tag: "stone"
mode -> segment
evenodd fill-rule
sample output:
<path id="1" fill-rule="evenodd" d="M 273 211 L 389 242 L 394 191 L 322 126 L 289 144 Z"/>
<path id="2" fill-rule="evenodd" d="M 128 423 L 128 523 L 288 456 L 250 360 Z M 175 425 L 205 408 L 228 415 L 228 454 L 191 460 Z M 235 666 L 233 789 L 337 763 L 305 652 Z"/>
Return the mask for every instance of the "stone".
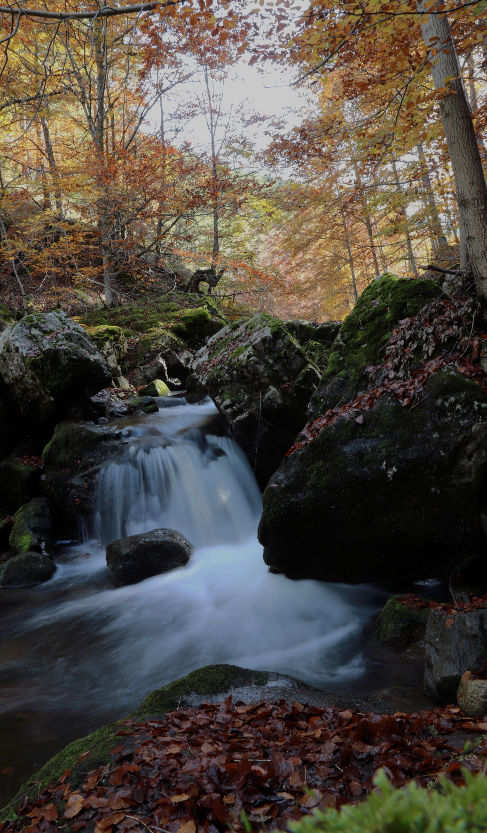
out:
<path id="1" fill-rule="evenodd" d="M 206 307 L 195 307 L 181 310 L 176 316 L 176 320 L 171 326 L 171 330 L 176 336 L 180 338 L 191 348 L 198 348 L 202 346 L 207 338 L 213 335 L 222 328 L 222 323 L 220 319 L 212 316 Z"/>
<path id="2" fill-rule="evenodd" d="M 426 383 L 421 401 L 411 410 L 403 408 L 392 395 L 383 395 L 364 416 L 363 423 L 342 416 L 321 431 L 317 437 L 289 455 L 272 478 L 263 495 L 263 511 L 259 532 L 266 563 L 293 578 L 313 578 L 328 581 L 410 581 L 434 577 L 445 579 L 461 557 L 467 557 L 486 548 L 479 514 L 484 500 L 487 468 L 487 397 L 474 381 L 450 369 L 436 374 Z"/>
<path id="3" fill-rule="evenodd" d="M 144 385 L 158 378 L 165 382 L 171 390 L 181 389 L 189 373 L 189 366 L 192 360 L 193 356 L 186 346 L 185 342 L 167 329 L 159 327 L 152 329 L 141 338 L 137 347 L 136 356 L 137 369 L 133 375 L 133 381 L 136 386 Z"/>
<path id="4" fill-rule="evenodd" d="M 428 606 L 420 608 L 413 608 L 404 603 L 400 594 L 390 597 L 378 615 L 374 632 L 374 637 L 385 644 L 396 645 L 400 647 L 407 647 L 419 641 L 424 637 L 426 624 L 430 611 Z"/>
<path id="5" fill-rule="evenodd" d="M 162 397 L 167 395 L 170 393 L 170 389 L 165 382 L 161 380 L 156 378 L 154 380 L 139 391 L 140 396 L 158 397 Z"/>
<path id="6" fill-rule="evenodd" d="M 88 327 L 87 331 L 100 353 L 105 359 L 113 377 L 117 378 L 121 376 L 121 365 L 126 356 L 128 345 L 123 331 L 121 327 L 110 325 L 102 325 L 94 327 Z"/>
<path id="7" fill-rule="evenodd" d="M 303 349 L 278 318 L 260 312 L 247 321 L 231 324 L 214 335 L 196 355 L 192 367 L 201 387 L 207 390 L 225 419 L 234 437 L 246 454 L 260 484 L 264 485 L 278 466 L 298 430 L 304 426 L 307 404 L 320 379 L 319 369 L 310 363 Z"/>
<path id="8" fill-rule="evenodd" d="M 41 425 L 83 409 L 88 396 L 111 383 L 111 375 L 105 360 L 82 328 L 61 311 L 45 313 L 33 313 L 25 316 L 17 323 L 9 326 L 0 335 L 0 380 L 18 420 Z"/>
<path id="9" fill-rule="evenodd" d="M 457 693 L 457 703 L 465 714 L 471 717 L 477 718 L 487 713 L 487 679 L 473 679 L 469 670 L 462 675 Z"/>
<path id="10" fill-rule="evenodd" d="M 24 462 L 13 456 L 3 460 L 0 464 L 0 505 L 8 510 L 12 513 L 35 496 L 38 487 L 39 475 L 39 467 Z"/>
<path id="11" fill-rule="evenodd" d="M 5 563 L 0 566 L 0 586 L 7 587 L 30 586 L 39 584 L 44 582 L 51 578 L 56 569 L 55 565 L 50 557 L 42 553 L 35 551 L 28 551 L 8 559 Z"/>
<path id="12" fill-rule="evenodd" d="M 47 498 L 35 498 L 18 509 L 13 518 L 13 526 L 9 538 L 10 547 L 18 554 L 30 551 L 39 552 L 46 554 L 52 550 L 52 524 L 49 504 Z"/>
<path id="13" fill-rule="evenodd" d="M 127 400 L 127 405 L 132 412 L 140 411 L 146 414 L 156 413 L 158 410 L 158 404 L 156 399 L 152 396 L 136 396 L 138 397 L 133 397 Z"/>
<path id="14" fill-rule="evenodd" d="M 455 702 L 461 678 L 466 671 L 483 670 L 487 655 L 487 609 L 476 609 L 466 612 L 459 612 L 453 615 L 441 610 L 433 610 L 428 619 L 425 635 L 425 662 L 424 687 L 427 694 L 437 700 L 445 702 Z"/>
<path id="15" fill-rule="evenodd" d="M 137 535 L 131 536 L 111 542 L 106 549 L 107 566 L 114 583 L 118 586 L 136 583 L 146 578 L 184 566 L 188 562 L 193 549 L 192 545 L 179 533 L 170 529 L 161 528 Z"/>
<path id="16" fill-rule="evenodd" d="M 89 518 L 94 509 L 94 498 L 99 470 L 105 460 L 120 451 L 120 432 L 109 425 L 104 427 L 85 422 L 64 421 L 56 425 L 52 438 L 45 447 L 42 456 L 45 469 L 44 481 L 45 489 L 56 517 L 56 522 L 68 536 L 77 530 L 79 517 Z"/>

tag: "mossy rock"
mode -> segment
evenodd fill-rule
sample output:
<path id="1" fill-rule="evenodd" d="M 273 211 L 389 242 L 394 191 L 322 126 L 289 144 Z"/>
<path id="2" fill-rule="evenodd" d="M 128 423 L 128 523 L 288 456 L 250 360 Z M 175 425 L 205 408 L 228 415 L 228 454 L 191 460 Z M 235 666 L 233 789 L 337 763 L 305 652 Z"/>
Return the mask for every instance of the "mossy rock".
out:
<path id="1" fill-rule="evenodd" d="M 176 322 L 172 324 L 171 329 L 173 333 L 186 342 L 189 346 L 194 348 L 202 346 L 207 338 L 219 331 L 222 327 L 222 321 L 212 317 L 209 311 L 206 307 L 199 307 L 194 309 L 187 309 L 180 312 L 177 316 Z"/>
<path id="2" fill-rule="evenodd" d="M 51 469 L 71 469 L 78 466 L 85 455 L 96 450 L 101 443 L 107 440 L 107 433 L 105 429 L 88 423 L 66 421 L 57 424 L 51 439 L 44 448 L 42 455 L 44 465 Z"/>
<path id="3" fill-rule="evenodd" d="M 375 638 L 386 644 L 395 645 L 402 647 L 406 647 L 420 640 L 424 637 L 427 621 L 430 611 L 428 606 L 416 609 L 409 606 L 402 601 L 403 596 L 395 595 L 389 599 L 378 616 L 374 633 Z"/>
<path id="4" fill-rule="evenodd" d="M 109 761 L 113 750 L 120 742 L 120 737 L 116 734 L 120 731 L 122 720 L 101 728 L 83 738 L 73 741 L 43 765 L 20 789 L 15 797 L 0 813 L 0 820 L 15 819 L 17 815 L 16 811 L 25 793 L 31 798 L 38 796 L 48 784 L 54 783 L 69 769 L 68 781 L 74 788 L 80 784 L 88 772 Z M 160 717 L 195 697 L 202 698 L 223 694 L 234 688 L 242 686 L 265 686 L 268 680 L 268 673 L 257 671 L 253 671 L 230 665 L 210 665 L 199 669 L 150 693 L 129 717 L 141 721 L 150 717 Z"/>
<path id="5" fill-rule="evenodd" d="M 170 389 L 165 382 L 159 379 L 155 379 L 139 391 L 139 395 L 143 397 L 161 397 L 166 396 L 170 393 Z"/>
<path id="6" fill-rule="evenodd" d="M 0 552 L 8 549 L 9 545 L 9 539 L 13 526 L 13 519 L 9 516 L 0 519 Z"/>
<path id="7" fill-rule="evenodd" d="M 37 490 L 39 477 L 39 468 L 35 466 L 25 463 L 15 457 L 11 457 L 4 460 L 0 463 L 0 504 L 11 512 L 15 512 L 19 507 L 35 496 Z"/>
<path id="8" fill-rule="evenodd" d="M 99 325 L 99 326 L 87 328 L 87 332 L 93 340 L 102 356 L 103 356 L 112 372 L 116 370 L 123 361 L 127 353 L 127 340 L 121 327 L 113 325 Z"/>
<path id="9" fill-rule="evenodd" d="M 158 411 L 158 407 L 157 400 L 152 396 L 137 396 L 126 401 L 127 406 L 133 411 L 141 411 L 146 414 L 154 413 Z"/>
<path id="10" fill-rule="evenodd" d="M 284 324 L 287 330 L 300 344 L 304 345 L 311 341 L 319 343 L 326 347 L 331 347 L 337 336 L 341 327 L 341 322 L 329 322 L 317 323 L 299 320 L 285 320 Z"/>
<path id="11" fill-rule="evenodd" d="M 49 504 L 46 498 L 35 498 L 18 509 L 13 518 L 13 525 L 9 540 L 10 547 L 19 554 L 31 551 L 44 553 L 52 549 L 52 540 L 51 531 L 52 525 Z"/>
<path id="12" fill-rule="evenodd" d="M 400 320 L 414 315 L 427 304 L 441 295 L 441 290 L 436 282 L 424 279 L 403 279 L 386 272 L 366 288 L 358 300 L 353 310 L 345 319 L 330 353 L 326 377 L 331 377 L 338 374 L 348 374 L 355 389 L 367 378 L 364 374 L 365 367 L 379 363 L 392 331 Z"/>

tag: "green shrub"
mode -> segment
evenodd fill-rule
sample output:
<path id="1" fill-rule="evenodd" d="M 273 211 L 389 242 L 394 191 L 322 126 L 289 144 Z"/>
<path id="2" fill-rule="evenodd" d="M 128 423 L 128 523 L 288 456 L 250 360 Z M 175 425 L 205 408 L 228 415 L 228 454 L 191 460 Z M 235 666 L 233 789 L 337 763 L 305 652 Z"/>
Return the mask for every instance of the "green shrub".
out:
<path id="1" fill-rule="evenodd" d="M 393 788 L 383 771 L 377 774 L 375 781 L 378 790 L 373 792 L 362 804 L 345 806 L 339 811 L 333 810 L 317 811 L 288 826 L 293 833 L 484 833 L 487 829 L 487 779 L 483 774 L 473 775 L 465 771 L 466 785 L 458 787 L 445 779 L 440 781 L 441 791 L 420 788 L 413 782 L 401 789 Z"/>

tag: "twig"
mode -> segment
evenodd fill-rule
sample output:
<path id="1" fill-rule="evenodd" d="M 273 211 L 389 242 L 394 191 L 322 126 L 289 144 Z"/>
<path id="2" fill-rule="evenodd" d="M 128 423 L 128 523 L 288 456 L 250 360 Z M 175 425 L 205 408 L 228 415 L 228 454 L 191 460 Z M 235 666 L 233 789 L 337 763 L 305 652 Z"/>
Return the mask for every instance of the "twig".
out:
<path id="1" fill-rule="evenodd" d="M 464 271 L 461 269 L 454 270 L 432 265 L 428 265 L 426 266 L 420 266 L 419 268 L 424 271 L 433 271 L 438 272 L 442 274 L 450 274 L 458 276 Z"/>
<path id="2" fill-rule="evenodd" d="M 125 818 L 136 821 L 142 825 L 150 833 L 154 833 L 154 830 L 161 831 L 161 833 L 170 833 L 166 829 L 158 827 L 156 828 L 152 828 L 146 824 L 143 820 L 137 817 L 131 815 L 125 814 Z"/>

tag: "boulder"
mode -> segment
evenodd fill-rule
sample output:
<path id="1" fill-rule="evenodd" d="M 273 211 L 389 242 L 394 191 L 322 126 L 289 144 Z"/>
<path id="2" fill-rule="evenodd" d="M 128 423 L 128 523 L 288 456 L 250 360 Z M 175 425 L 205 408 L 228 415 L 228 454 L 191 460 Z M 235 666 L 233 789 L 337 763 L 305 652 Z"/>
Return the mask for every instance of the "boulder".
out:
<path id="1" fill-rule="evenodd" d="M 110 325 L 101 325 L 99 326 L 87 328 L 88 334 L 107 363 L 113 378 L 116 383 L 122 376 L 122 370 L 121 366 L 127 354 L 127 341 L 121 327 Z"/>
<path id="2" fill-rule="evenodd" d="M 374 633 L 374 637 L 385 644 L 396 645 L 400 647 L 408 647 L 424 637 L 427 620 L 430 612 L 427 602 L 424 607 L 416 607 L 406 604 L 403 596 L 395 595 L 390 598 L 378 616 Z"/>
<path id="3" fill-rule="evenodd" d="M 235 438 L 246 454 L 260 484 L 264 485 L 278 465 L 297 432 L 304 424 L 307 404 L 320 379 L 320 372 L 308 359 L 303 349 L 287 330 L 282 321 L 264 313 L 260 313 L 244 323 L 236 323 L 221 330 L 208 341 L 206 346 L 196 354 L 192 367 L 202 386 L 206 389 L 225 418 Z"/>
<path id="4" fill-rule="evenodd" d="M 485 494 L 487 467 L 487 397 L 476 383 L 451 369 L 437 373 L 426 383 L 421 401 L 412 410 L 404 409 L 392 395 L 385 395 L 357 421 L 343 416 L 321 430 L 317 437 L 289 455 L 271 480 L 263 495 L 263 513 L 259 531 L 266 563 L 291 577 L 350 582 L 404 580 L 435 577 L 447 578 L 449 570 L 459 561 L 459 554 L 466 557 L 485 548 L 479 514 Z"/>
<path id="5" fill-rule="evenodd" d="M 198 348 L 202 346 L 207 338 L 219 331 L 222 327 L 222 321 L 218 318 L 212 316 L 206 307 L 197 307 L 182 310 L 175 316 L 176 320 L 171 326 L 171 330 L 176 336 L 180 338 L 191 348 Z"/>
<path id="6" fill-rule="evenodd" d="M 479 717 L 487 713 L 487 679 L 483 678 L 477 679 L 472 677 L 471 672 L 467 671 L 462 675 L 457 693 L 457 703 L 465 714 L 471 717 Z"/>
<path id="7" fill-rule="evenodd" d="M 40 471 L 38 466 L 12 456 L 4 460 L 0 464 L 0 505 L 12 513 L 35 496 L 38 487 L 39 475 Z"/>
<path id="8" fill-rule="evenodd" d="M 90 516 L 94 509 L 94 497 L 100 464 L 120 450 L 120 432 L 108 426 L 97 426 L 91 423 L 64 421 L 56 425 L 52 438 L 45 447 L 42 455 L 45 468 L 45 489 L 60 524 L 67 533 L 76 530 L 78 516 Z"/>
<path id="9" fill-rule="evenodd" d="M 127 405 L 132 412 L 136 412 L 139 411 L 146 414 L 156 413 L 158 410 L 158 404 L 156 398 L 153 396 L 145 395 L 130 398 L 127 402 Z"/>
<path id="10" fill-rule="evenodd" d="M 313 419 L 342 402 L 347 402 L 354 398 L 358 391 L 366 387 L 369 381 L 365 368 L 380 362 L 394 327 L 403 319 L 414 315 L 427 304 L 441 295 L 441 288 L 436 281 L 421 279 L 402 279 L 386 272 L 367 287 L 361 295 L 352 311 L 343 322 L 329 352 L 327 365 L 322 382 L 310 401 L 308 418 Z"/>
<path id="11" fill-rule="evenodd" d="M 173 530 L 163 528 L 111 542 L 106 548 L 106 557 L 108 569 L 116 585 L 120 586 L 136 583 L 146 578 L 184 566 L 188 562 L 193 549 L 191 544 L 180 534 Z"/>
<path id="12" fill-rule="evenodd" d="M 487 656 L 487 609 L 477 609 L 467 612 L 458 612 L 454 615 L 443 610 L 433 610 L 427 622 L 425 637 L 425 662 L 424 687 L 427 694 L 438 700 L 445 702 L 455 702 L 460 681 L 464 672 L 483 670 Z"/>
<path id="13" fill-rule="evenodd" d="M 110 384 L 111 376 L 106 362 L 84 330 L 61 311 L 46 313 L 33 313 L 25 316 L 16 324 L 10 325 L 0 335 L 0 381 L 19 420 L 41 425 L 83 409 L 89 395 Z"/>
<path id="14" fill-rule="evenodd" d="M 185 381 L 189 373 L 189 366 L 192 359 L 192 355 L 184 341 L 171 332 L 164 328 L 159 327 L 150 330 L 147 334 L 142 337 L 137 347 L 136 354 L 137 369 L 133 376 L 133 381 L 136 386 L 147 384 L 157 378 L 165 382 L 170 389 L 180 389 Z"/>
<path id="15" fill-rule="evenodd" d="M 140 396 L 149 397 L 162 397 L 168 395 L 170 392 L 169 388 L 165 382 L 157 378 L 140 390 Z"/>
<path id="16" fill-rule="evenodd" d="M 7 587 L 30 586 L 39 584 L 44 582 L 51 578 L 56 569 L 55 565 L 50 557 L 37 551 L 28 551 L 10 558 L 0 566 L 0 586 Z"/>
<path id="17" fill-rule="evenodd" d="M 10 547 L 18 554 L 31 551 L 46 554 L 52 550 L 52 537 L 51 533 L 52 527 L 51 515 L 48 500 L 44 498 L 35 498 L 18 509 L 13 518 L 13 526 L 9 538 Z"/>

